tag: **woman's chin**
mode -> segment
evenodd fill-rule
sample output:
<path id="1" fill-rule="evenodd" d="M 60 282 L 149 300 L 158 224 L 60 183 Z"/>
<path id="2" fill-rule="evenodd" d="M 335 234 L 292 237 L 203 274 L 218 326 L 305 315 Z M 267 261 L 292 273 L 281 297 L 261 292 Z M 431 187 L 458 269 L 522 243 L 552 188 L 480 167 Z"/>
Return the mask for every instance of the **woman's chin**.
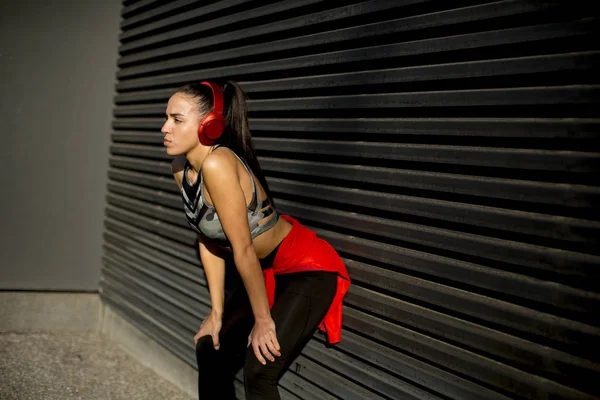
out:
<path id="1" fill-rule="evenodd" d="M 176 151 L 176 150 L 171 147 L 166 147 L 166 151 L 168 155 L 172 156 L 176 156 L 180 154 L 180 153 Z"/>

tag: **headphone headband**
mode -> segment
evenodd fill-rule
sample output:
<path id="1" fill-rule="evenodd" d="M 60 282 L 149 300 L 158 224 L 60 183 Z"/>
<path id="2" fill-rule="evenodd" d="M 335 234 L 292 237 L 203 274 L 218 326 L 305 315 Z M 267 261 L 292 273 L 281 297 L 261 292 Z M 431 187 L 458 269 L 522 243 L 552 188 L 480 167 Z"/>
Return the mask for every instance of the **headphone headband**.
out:
<path id="1" fill-rule="evenodd" d="M 200 83 L 211 88 L 213 96 L 213 109 L 212 111 L 222 115 L 223 113 L 224 101 L 223 94 L 222 90 L 220 86 L 214 83 L 208 81 L 204 81 Z"/>

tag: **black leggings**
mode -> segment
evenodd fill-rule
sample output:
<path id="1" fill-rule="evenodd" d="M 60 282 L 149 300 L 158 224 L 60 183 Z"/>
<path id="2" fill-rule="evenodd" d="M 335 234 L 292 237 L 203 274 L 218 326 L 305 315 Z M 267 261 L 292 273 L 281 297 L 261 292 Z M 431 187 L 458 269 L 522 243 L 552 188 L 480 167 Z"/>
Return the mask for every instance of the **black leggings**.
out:
<path id="1" fill-rule="evenodd" d="M 277 387 L 278 381 L 308 342 L 325 315 L 335 295 L 337 284 L 337 273 L 313 271 L 297 273 L 276 275 L 276 293 L 271 315 L 275 323 L 277 336 L 280 346 L 281 357 L 274 356 L 275 362 L 267 361 L 266 365 L 262 365 L 255 356 L 252 347 L 246 348 L 249 333 L 255 323 L 246 291 L 242 283 L 229 294 L 225 302 L 222 328 L 219 335 L 220 347 L 218 351 L 214 349 L 211 336 L 204 336 L 197 341 L 196 352 L 198 367 L 198 392 L 200 400 L 228 399 L 236 399 L 233 384 L 235 374 L 243 366 L 246 399 L 280 399 Z"/>

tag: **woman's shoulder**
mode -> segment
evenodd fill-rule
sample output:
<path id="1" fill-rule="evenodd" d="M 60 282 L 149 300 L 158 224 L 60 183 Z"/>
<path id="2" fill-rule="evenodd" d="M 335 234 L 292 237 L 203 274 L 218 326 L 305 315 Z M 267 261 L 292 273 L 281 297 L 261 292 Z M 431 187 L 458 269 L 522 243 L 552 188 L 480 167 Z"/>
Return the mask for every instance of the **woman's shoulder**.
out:
<path id="1" fill-rule="evenodd" d="M 211 179 L 211 177 L 218 178 L 222 181 L 224 179 L 235 176 L 237 172 L 236 164 L 237 160 L 235 154 L 232 152 L 220 147 L 208 154 L 202 165 L 201 173 L 202 173 L 204 179 Z"/>
<path id="2" fill-rule="evenodd" d="M 232 149 L 230 149 L 224 146 L 220 146 L 215 149 L 209 153 L 203 163 L 202 168 L 203 171 L 221 171 L 228 168 L 235 167 L 237 162 L 239 158 Z"/>

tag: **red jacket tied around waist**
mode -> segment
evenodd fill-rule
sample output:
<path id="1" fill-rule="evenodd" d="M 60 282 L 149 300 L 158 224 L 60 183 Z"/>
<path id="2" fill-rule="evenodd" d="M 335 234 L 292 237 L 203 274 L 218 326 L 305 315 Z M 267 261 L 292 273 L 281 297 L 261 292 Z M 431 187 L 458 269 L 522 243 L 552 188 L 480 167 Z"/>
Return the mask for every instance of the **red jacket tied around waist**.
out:
<path id="1" fill-rule="evenodd" d="M 337 273 L 337 288 L 335 296 L 328 311 L 318 327 L 327 334 L 328 342 L 332 344 L 340 342 L 341 338 L 342 318 L 342 302 L 351 282 L 344 263 L 330 244 L 318 237 L 315 232 L 305 227 L 292 217 L 285 215 L 280 216 L 292 224 L 292 229 L 280 245 L 272 267 L 263 271 L 268 299 L 270 308 L 273 306 L 275 294 L 275 280 L 274 275 L 281 274 L 311 271 L 324 271 Z"/>

